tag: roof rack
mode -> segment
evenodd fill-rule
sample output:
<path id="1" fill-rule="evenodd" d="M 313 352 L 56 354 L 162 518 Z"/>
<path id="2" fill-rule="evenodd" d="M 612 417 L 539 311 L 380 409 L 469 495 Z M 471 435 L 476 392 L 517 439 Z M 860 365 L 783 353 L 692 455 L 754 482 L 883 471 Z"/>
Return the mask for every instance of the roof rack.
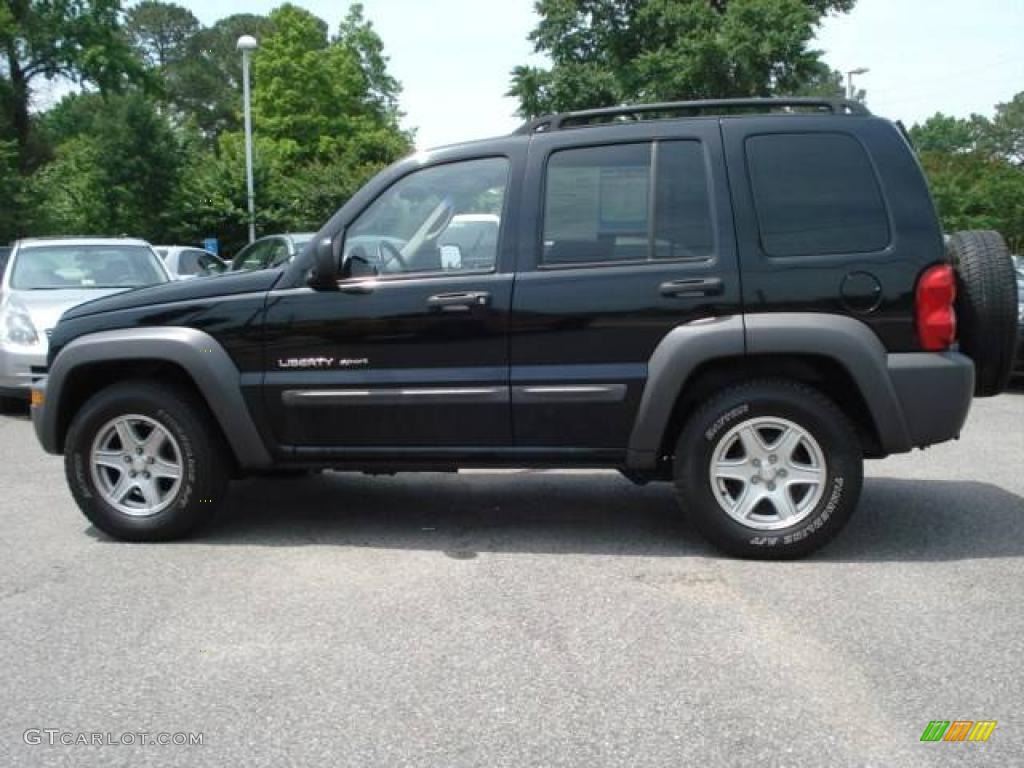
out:
<path id="1" fill-rule="evenodd" d="M 781 109 L 793 110 L 798 109 L 811 110 L 839 115 L 871 115 L 866 106 L 859 102 L 841 98 L 743 98 L 669 102 L 611 107 L 546 115 L 527 122 L 516 130 L 515 134 L 531 134 L 580 127 L 605 124 L 619 120 L 630 120 L 659 119 L 728 114 L 731 110 L 747 109 L 765 112 Z"/>

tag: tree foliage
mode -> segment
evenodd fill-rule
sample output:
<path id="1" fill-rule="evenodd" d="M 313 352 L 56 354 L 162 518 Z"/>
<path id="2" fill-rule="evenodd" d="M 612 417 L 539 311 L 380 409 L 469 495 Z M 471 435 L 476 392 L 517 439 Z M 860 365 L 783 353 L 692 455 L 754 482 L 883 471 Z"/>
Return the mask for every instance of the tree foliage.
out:
<path id="1" fill-rule="evenodd" d="M 1007 103 L 997 105 L 993 119 L 978 115 L 963 119 L 937 113 L 921 124 L 911 127 L 910 134 L 929 180 L 933 195 L 947 231 L 966 229 L 995 229 L 1003 233 L 1018 252 L 1024 247 L 1024 91 Z"/>
<path id="2" fill-rule="evenodd" d="M 38 80 L 61 77 L 81 83 L 90 83 L 105 91 L 117 90 L 129 79 L 138 79 L 142 73 L 120 24 L 120 0 L 18 0 L 5 3 L 0 9 L 0 46 L 6 55 L 0 59 L 0 74 L 4 79 L 4 112 L 19 148 L 19 167 L 26 171 L 32 164 L 30 141 L 31 124 L 29 110 L 33 89 Z"/>
<path id="3" fill-rule="evenodd" d="M 534 5 L 541 20 L 530 36 L 536 51 L 550 57 L 551 68 L 521 66 L 513 70 L 509 95 L 520 99 L 519 113 L 526 117 L 553 112 L 626 103 L 740 96 L 765 96 L 781 93 L 791 94 L 832 74 L 820 61 L 820 53 L 810 48 L 817 26 L 826 13 L 848 11 L 854 0 L 540 0 Z"/>
<path id="4" fill-rule="evenodd" d="M 321 19 L 293 5 L 282 5 L 267 16 L 235 14 L 204 28 L 188 9 L 173 3 L 143 0 L 123 12 L 119 0 L 26 0 L 0 5 L 0 45 L 14 64 L 0 65 L 0 200 L 0 240 L 27 234 L 130 234 L 161 241 L 195 242 L 205 236 L 218 236 L 230 251 L 243 243 L 247 234 L 244 145 L 241 129 L 241 65 L 235 41 L 243 34 L 254 34 L 262 43 L 253 56 L 255 175 L 259 231 L 315 229 L 375 171 L 409 150 L 412 138 L 399 128 L 398 84 L 389 73 L 383 43 L 355 4 L 333 36 Z M 67 96 L 43 114 L 29 115 L 27 107 L 33 80 L 60 76 L 88 86 Z"/>
<path id="5" fill-rule="evenodd" d="M 148 65 L 165 76 L 169 67 L 182 62 L 189 54 L 188 44 L 200 28 L 199 20 L 188 9 L 173 3 L 165 3 L 154 0 L 143 0 L 139 4 L 129 9 L 126 15 L 125 28 L 136 49 L 145 59 Z"/>

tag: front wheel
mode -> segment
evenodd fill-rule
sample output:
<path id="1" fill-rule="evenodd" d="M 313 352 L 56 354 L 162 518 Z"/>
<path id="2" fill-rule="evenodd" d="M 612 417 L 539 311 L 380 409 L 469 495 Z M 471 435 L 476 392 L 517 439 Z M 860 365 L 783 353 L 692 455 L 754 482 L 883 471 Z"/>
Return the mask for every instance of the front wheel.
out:
<path id="1" fill-rule="evenodd" d="M 767 380 L 740 385 L 723 392 L 702 406 L 687 422 L 677 444 L 674 469 L 676 487 L 680 501 L 701 533 L 717 547 L 736 556 L 770 559 L 799 557 L 820 548 L 840 531 L 856 506 L 862 483 L 862 452 L 855 430 L 842 410 L 816 390 L 787 380 Z"/>
<path id="2" fill-rule="evenodd" d="M 148 381 L 130 381 L 110 387 L 93 396 L 77 414 L 68 431 L 65 447 L 65 473 L 74 497 L 83 514 L 98 528 L 117 539 L 137 541 L 160 541 L 186 536 L 211 517 L 225 493 L 228 475 L 222 441 L 209 423 L 210 417 L 203 404 L 187 391 Z"/>

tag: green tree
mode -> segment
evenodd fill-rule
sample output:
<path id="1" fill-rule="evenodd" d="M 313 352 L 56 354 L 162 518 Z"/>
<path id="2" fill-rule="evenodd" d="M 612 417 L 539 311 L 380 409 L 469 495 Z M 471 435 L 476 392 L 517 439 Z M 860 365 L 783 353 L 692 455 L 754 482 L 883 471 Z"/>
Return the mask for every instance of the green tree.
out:
<path id="1" fill-rule="evenodd" d="M 260 46 L 253 59 L 254 137 L 254 179 L 257 201 L 257 228 L 260 232 L 315 229 L 374 173 L 410 149 L 410 137 L 399 128 L 398 84 L 388 72 L 382 43 L 357 4 L 351 8 L 336 36 L 330 37 L 327 26 L 319 18 L 293 5 L 283 5 L 264 20 Z M 227 252 L 233 252 L 245 242 L 247 227 L 244 168 L 244 137 L 238 128 L 218 131 L 212 146 L 195 137 L 186 142 L 186 163 L 172 208 L 174 219 L 169 226 L 179 239 L 193 240 L 214 233 L 221 238 Z M 230 38 L 252 30 L 252 19 L 234 19 Z M 239 88 L 231 94 L 232 105 L 240 105 Z M 232 41 L 232 61 L 239 60 Z"/>
<path id="2" fill-rule="evenodd" d="M 127 77 L 141 78 L 141 71 L 120 23 L 121 0 L 9 0 L 0 9 L 0 47 L 4 54 L 0 73 L 6 82 L 8 119 L 19 150 L 19 168 L 23 173 L 29 171 L 32 161 L 29 154 L 31 124 L 29 108 L 34 83 L 40 78 L 64 77 L 77 82 L 90 82 L 104 91 L 117 89 Z"/>
<path id="3" fill-rule="evenodd" d="M 945 229 L 949 231 L 964 229 L 997 229 L 1008 239 L 1015 251 L 1024 248 L 1024 107 L 1024 92 L 1004 104 L 997 105 L 994 119 L 976 115 L 963 119 L 938 113 L 910 129 L 911 138 L 918 151 Z"/>
<path id="4" fill-rule="evenodd" d="M 153 101 L 139 90 L 119 94 L 80 93 L 65 97 L 44 119 L 44 129 L 56 146 L 54 160 L 40 168 L 29 182 L 33 230 L 37 234 L 58 234 L 70 232 L 89 234 L 112 234 L 129 233 L 160 240 L 168 229 L 169 207 L 179 182 L 183 160 L 181 144 L 165 116 L 158 112 Z"/>
<path id="5" fill-rule="evenodd" d="M 1015 95 L 1011 101 L 997 105 L 995 117 L 981 128 L 981 142 L 984 149 L 994 155 L 1002 157 L 1020 167 L 1024 167 L 1024 91 Z"/>
<path id="6" fill-rule="evenodd" d="M 218 21 L 210 27 L 201 29 L 187 41 L 187 56 L 172 68 L 168 78 L 168 89 L 171 101 L 184 118 L 193 122 L 213 146 L 220 132 L 239 130 L 241 126 L 241 58 L 236 46 L 239 36 L 249 34 L 262 41 L 271 33 L 271 23 L 267 17 L 253 14 L 234 14 Z"/>
<path id="7" fill-rule="evenodd" d="M 937 113 L 923 123 L 912 126 L 909 132 L 915 147 L 921 152 L 930 152 L 951 154 L 973 151 L 976 147 L 978 136 L 978 121 L 962 119 Z"/>
<path id="8" fill-rule="evenodd" d="M 820 53 L 810 48 L 818 25 L 826 13 L 849 11 L 855 0 L 539 0 L 534 4 L 541 20 L 530 36 L 536 52 L 547 55 L 553 63 L 549 69 L 522 65 L 513 70 L 509 95 L 519 99 L 521 115 L 529 118 L 543 113 L 634 102 L 794 93 L 824 76 Z"/>
<path id="9" fill-rule="evenodd" d="M 126 15 L 125 28 L 136 49 L 143 55 L 148 64 L 166 77 L 169 67 L 181 62 L 188 54 L 188 44 L 200 29 L 200 23 L 191 11 L 179 5 L 151 0 L 143 0 L 139 4 L 129 9 Z"/>
<path id="10" fill-rule="evenodd" d="M 19 215 L 18 201 L 21 193 L 22 179 L 18 172 L 18 157 L 17 146 L 14 141 L 0 139 L 0 239 L 0 245 L 20 234 L 23 230 L 23 224 Z"/>
<path id="11" fill-rule="evenodd" d="M 1002 233 L 1016 250 L 1024 245 L 1024 171 L 1003 160 L 989 157 L 980 152 L 954 153 L 928 151 L 921 153 L 921 159 L 944 229 L 948 232 L 967 229 L 994 229 Z"/>

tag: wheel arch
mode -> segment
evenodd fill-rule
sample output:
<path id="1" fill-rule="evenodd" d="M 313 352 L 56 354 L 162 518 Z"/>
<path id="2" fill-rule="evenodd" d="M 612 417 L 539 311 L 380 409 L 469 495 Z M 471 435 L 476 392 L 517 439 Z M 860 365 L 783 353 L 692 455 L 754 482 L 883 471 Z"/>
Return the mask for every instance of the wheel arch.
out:
<path id="1" fill-rule="evenodd" d="M 63 453 L 65 435 L 75 412 L 88 398 L 104 387 L 127 378 L 154 377 L 162 381 L 171 380 L 191 389 L 204 403 L 241 468 L 269 467 L 271 458 L 243 399 L 239 371 L 221 345 L 209 335 L 196 329 L 177 327 L 160 327 L 97 332 L 76 338 L 59 352 L 48 373 L 43 407 L 34 409 L 33 420 L 38 436 L 45 449 L 52 453 Z"/>
<path id="2" fill-rule="evenodd" d="M 669 453 L 686 417 L 701 402 L 721 388 L 755 376 L 789 377 L 815 387 L 837 402 L 856 425 L 868 456 L 879 456 L 911 450 L 912 444 L 901 406 L 888 373 L 886 348 L 868 326 L 852 317 L 819 313 L 774 313 L 726 317 L 676 328 L 665 337 L 652 355 L 646 383 L 627 451 L 627 467 L 639 471 L 655 471 L 661 458 Z"/>

